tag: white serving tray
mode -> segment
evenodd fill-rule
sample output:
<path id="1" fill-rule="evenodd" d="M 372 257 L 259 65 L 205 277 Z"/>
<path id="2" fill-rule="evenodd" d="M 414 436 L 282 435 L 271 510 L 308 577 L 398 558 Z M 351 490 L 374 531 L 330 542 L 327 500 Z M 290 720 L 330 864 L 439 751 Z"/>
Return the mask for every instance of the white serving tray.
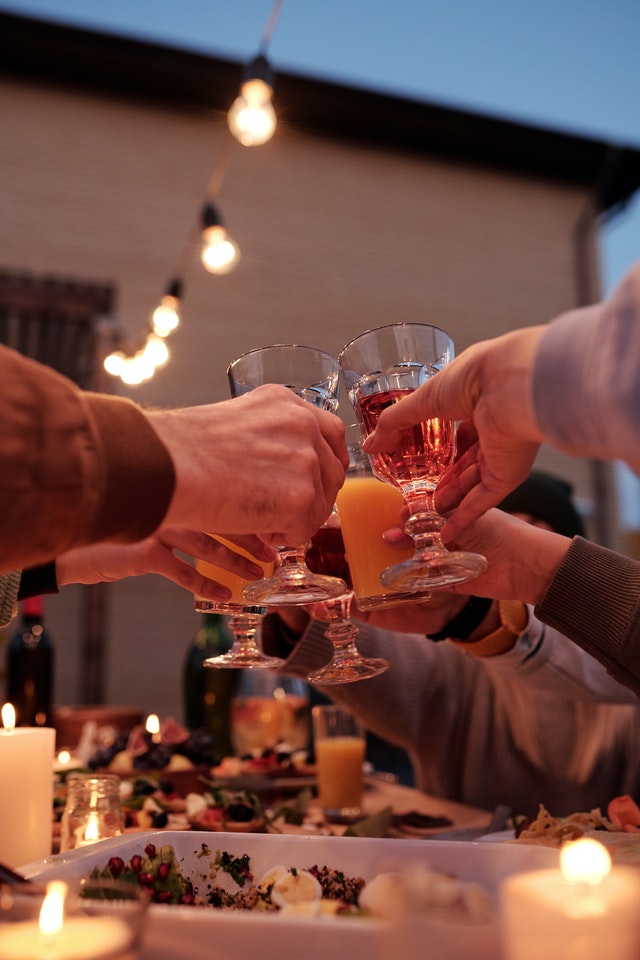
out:
<path id="1" fill-rule="evenodd" d="M 20 871 L 30 879 L 78 879 L 88 875 L 94 867 L 103 868 L 112 855 L 127 860 L 150 843 L 173 846 L 183 872 L 204 891 L 203 875 L 208 857 L 198 857 L 204 843 L 212 852 L 221 849 L 235 856 L 249 854 L 256 878 L 275 864 L 298 867 L 327 866 L 369 880 L 383 872 L 418 863 L 451 874 L 463 881 L 477 881 L 494 897 L 503 878 L 514 873 L 558 865 L 558 850 L 540 846 L 452 841 L 384 839 L 201 832 L 160 831 L 125 835 L 27 865 Z M 386 921 L 360 918 L 310 918 L 216 910 L 211 908 L 151 905 L 141 960 L 237 960 L 242 956 L 266 960 L 387 960 L 401 956 L 406 960 L 424 956 L 424 945 L 429 943 L 428 960 L 495 960 L 499 955 L 497 923 L 470 926 L 449 924 L 424 918 L 402 930 Z"/>

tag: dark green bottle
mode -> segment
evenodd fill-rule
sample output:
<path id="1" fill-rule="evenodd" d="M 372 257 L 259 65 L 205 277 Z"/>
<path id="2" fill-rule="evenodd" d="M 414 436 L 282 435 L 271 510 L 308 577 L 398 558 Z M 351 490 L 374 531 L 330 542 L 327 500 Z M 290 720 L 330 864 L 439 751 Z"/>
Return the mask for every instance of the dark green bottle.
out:
<path id="1" fill-rule="evenodd" d="M 215 754 L 219 758 L 233 754 L 231 735 L 231 701 L 239 681 L 239 670 L 206 667 L 203 661 L 227 652 L 232 644 L 233 638 L 224 616 L 217 613 L 204 613 L 202 617 L 202 624 L 187 652 L 184 663 L 183 684 L 185 726 L 192 731 L 203 730 L 211 736 Z"/>
<path id="2" fill-rule="evenodd" d="M 38 596 L 23 601 L 21 605 L 21 626 L 11 637 L 7 650 L 6 681 L 6 698 L 16 709 L 16 726 L 52 726 L 54 650 L 51 637 L 44 627 L 43 606 L 42 597 Z"/>

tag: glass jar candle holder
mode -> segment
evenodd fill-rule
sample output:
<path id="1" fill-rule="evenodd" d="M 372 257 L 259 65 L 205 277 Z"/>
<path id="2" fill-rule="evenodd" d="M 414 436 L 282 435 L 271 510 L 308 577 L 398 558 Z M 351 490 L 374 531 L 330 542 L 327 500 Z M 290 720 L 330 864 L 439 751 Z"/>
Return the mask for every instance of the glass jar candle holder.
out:
<path id="1" fill-rule="evenodd" d="M 68 790 L 67 799 L 61 822 L 60 852 L 63 852 L 85 846 L 100 840 L 122 834 L 124 830 L 124 815 L 119 793 L 120 781 L 118 776 L 111 774 L 107 775 L 75 774 L 68 777 L 67 784 Z"/>

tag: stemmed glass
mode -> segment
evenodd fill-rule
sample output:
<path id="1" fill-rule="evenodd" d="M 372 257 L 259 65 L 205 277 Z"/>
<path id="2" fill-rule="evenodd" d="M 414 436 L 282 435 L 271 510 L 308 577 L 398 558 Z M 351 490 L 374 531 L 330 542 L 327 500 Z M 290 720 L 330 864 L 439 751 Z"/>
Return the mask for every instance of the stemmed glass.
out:
<path id="1" fill-rule="evenodd" d="M 264 384 L 280 384 L 288 387 L 306 401 L 325 410 L 335 412 L 338 402 L 339 368 L 336 358 L 318 349 L 294 344 L 283 344 L 254 349 L 233 361 L 227 369 L 232 395 L 240 396 Z M 278 549 L 280 564 L 273 575 L 251 583 L 244 587 L 244 599 L 251 604 L 307 604 L 326 600 L 341 595 L 345 589 L 345 582 L 335 577 L 311 573 L 305 562 L 305 545 L 290 546 L 280 545 Z"/>
<path id="2" fill-rule="evenodd" d="M 344 546 L 338 513 L 334 511 L 322 527 L 314 534 L 306 559 L 311 570 L 333 574 L 342 578 L 347 584 L 348 589 L 339 596 L 319 604 L 330 621 L 324 635 L 332 643 L 333 651 L 332 659 L 326 665 L 308 674 L 307 680 L 318 685 L 346 683 L 377 676 L 389 669 L 389 662 L 381 658 L 364 658 L 356 647 L 358 628 L 350 618 L 350 609 L 354 594 L 351 585 L 351 579 Z"/>
<path id="3" fill-rule="evenodd" d="M 201 573 L 226 586 L 233 592 L 229 601 L 210 601 L 198 597 L 194 597 L 194 610 L 203 613 L 217 613 L 228 615 L 228 624 L 233 635 L 233 644 L 226 653 L 205 660 L 206 667 L 258 669 L 271 669 L 279 667 L 284 661 L 280 658 L 266 655 L 261 651 L 257 642 L 257 637 L 263 617 L 267 614 L 267 607 L 260 605 L 253 605 L 246 602 L 243 596 L 243 589 L 248 581 L 226 569 L 196 558 L 196 567 Z M 273 565 L 257 560 L 244 549 L 220 536 L 212 535 L 216 539 L 231 549 L 260 565 L 269 573 L 273 570 Z"/>
<path id="4" fill-rule="evenodd" d="M 379 579 L 384 586 L 410 592 L 440 587 L 472 579 L 482 573 L 487 567 L 486 559 L 480 554 L 447 550 L 439 534 L 445 520 L 435 509 L 434 496 L 437 485 L 446 468 L 454 461 L 456 450 L 456 422 L 434 417 L 404 431 L 397 448 L 370 456 L 372 467 L 378 477 L 400 489 L 411 513 L 404 529 L 414 539 L 415 551 L 412 557 L 385 569 Z M 364 438 L 373 431 L 383 410 L 414 390 L 449 363 L 455 357 L 452 338 L 439 327 L 417 323 L 396 323 L 367 331 L 347 344 L 339 356 L 340 368 Z"/>

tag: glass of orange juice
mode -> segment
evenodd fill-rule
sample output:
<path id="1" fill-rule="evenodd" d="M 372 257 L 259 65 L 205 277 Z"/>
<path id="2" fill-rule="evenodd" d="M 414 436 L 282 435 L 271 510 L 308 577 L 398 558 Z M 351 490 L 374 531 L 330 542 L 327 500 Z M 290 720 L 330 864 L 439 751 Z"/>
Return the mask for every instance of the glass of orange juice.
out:
<path id="1" fill-rule="evenodd" d="M 411 593 L 384 587 L 380 581 L 380 575 L 387 567 L 413 555 L 413 547 L 403 550 L 387 545 L 382 538 L 383 531 L 400 525 L 400 513 L 404 502 L 400 491 L 390 485 L 379 480 L 362 465 L 358 470 L 349 470 L 343 486 L 337 494 L 336 503 L 357 607 L 361 610 L 389 607 L 408 602 L 414 603 L 429 599 L 431 593 L 427 590 Z"/>
<path id="2" fill-rule="evenodd" d="M 328 820 L 348 821 L 360 816 L 362 809 L 363 777 L 363 766 L 365 754 L 365 734 L 364 727 L 353 713 L 340 706 L 332 705 L 317 705 L 312 708 L 312 719 L 318 786 L 318 798 Z"/>
<path id="3" fill-rule="evenodd" d="M 220 566 L 196 558 L 195 564 L 197 570 L 212 579 L 227 586 L 233 593 L 229 601 L 210 601 L 194 596 L 194 608 L 197 612 L 226 614 L 230 616 L 228 623 L 234 638 L 232 648 L 225 653 L 205 661 L 205 666 L 216 668 L 253 668 L 270 669 L 280 666 L 283 662 L 281 658 L 268 656 L 261 651 L 257 639 L 262 619 L 268 610 L 265 606 L 248 604 L 243 595 L 243 588 L 249 581 Z M 211 534 L 212 538 L 263 567 L 267 576 L 273 572 L 274 562 L 266 563 L 257 559 L 244 549 L 221 536 Z"/>
<path id="4" fill-rule="evenodd" d="M 198 597 L 194 597 L 194 609 L 199 612 L 237 613 L 239 607 L 246 607 L 243 590 L 248 583 L 252 582 L 224 568 L 196 558 L 195 563 L 196 569 L 205 576 L 229 588 L 232 593 L 231 597 L 227 602 L 217 601 L 209 601 Z M 273 572 L 275 564 L 258 560 L 245 549 L 219 535 L 210 534 L 211 538 L 216 540 L 236 553 L 248 559 L 262 567 L 266 576 L 270 576 Z"/>

